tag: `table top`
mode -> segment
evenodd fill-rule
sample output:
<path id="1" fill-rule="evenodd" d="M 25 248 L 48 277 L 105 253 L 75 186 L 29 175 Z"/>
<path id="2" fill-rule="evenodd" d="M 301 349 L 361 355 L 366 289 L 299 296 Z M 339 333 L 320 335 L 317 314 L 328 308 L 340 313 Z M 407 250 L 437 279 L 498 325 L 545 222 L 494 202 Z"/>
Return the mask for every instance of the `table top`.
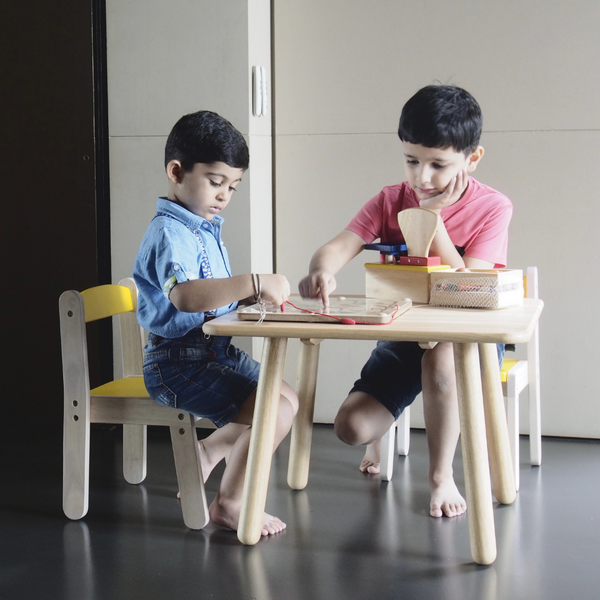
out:
<path id="1" fill-rule="evenodd" d="M 461 309 L 436 307 L 428 305 L 415 305 L 389 325 L 346 325 L 338 323 L 256 322 L 239 320 L 235 311 L 204 324 L 203 331 L 209 335 L 314 339 L 336 339 L 387 340 L 429 342 L 525 343 L 530 339 L 543 308 L 543 300 L 526 299 L 521 307 L 500 309 Z"/>

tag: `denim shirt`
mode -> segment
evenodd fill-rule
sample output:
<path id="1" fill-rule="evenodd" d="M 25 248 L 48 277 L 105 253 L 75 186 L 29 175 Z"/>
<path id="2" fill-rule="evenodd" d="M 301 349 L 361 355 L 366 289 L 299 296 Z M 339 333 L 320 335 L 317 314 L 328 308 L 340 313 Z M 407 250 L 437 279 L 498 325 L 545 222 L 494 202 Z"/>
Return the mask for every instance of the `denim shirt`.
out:
<path id="1" fill-rule="evenodd" d="M 201 327 L 206 317 L 206 313 L 187 313 L 177 310 L 168 297 L 175 284 L 206 277 L 207 269 L 201 267 L 204 247 L 213 278 L 223 278 L 232 276 L 227 251 L 221 239 L 223 218 L 216 215 L 209 221 L 164 198 L 159 198 L 157 202 L 157 213 L 146 231 L 136 258 L 133 275 L 138 289 L 138 306 L 137 311 L 139 324 L 150 332 L 162 337 L 171 339 L 181 337 L 193 329 Z M 238 306 L 236 302 L 215 310 L 217 317 L 230 312 Z"/>

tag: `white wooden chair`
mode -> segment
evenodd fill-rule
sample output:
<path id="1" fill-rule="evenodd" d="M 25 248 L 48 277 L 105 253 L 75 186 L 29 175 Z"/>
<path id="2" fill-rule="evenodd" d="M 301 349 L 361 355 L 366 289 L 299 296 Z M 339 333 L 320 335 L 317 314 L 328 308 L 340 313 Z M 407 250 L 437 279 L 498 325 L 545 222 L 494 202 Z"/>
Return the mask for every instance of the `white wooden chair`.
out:
<path id="1" fill-rule="evenodd" d="M 59 301 L 64 390 L 63 485 L 63 508 L 65 515 L 71 519 L 81 519 L 88 511 L 89 475 L 90 423 L 123 424 L 123 468 L 125 480 L 136 485 L 146 477 L 146 425 L 164 425 L 170 428 L 184 523 L 190 529 L 202 529 L 209 519 L 198 448 L 195 417 L 186 412 L 160 405 L 150 398 L 145 388 L 142 373 L 142 333 L 136 319 L 137 289 L 132 279 L 128 278 L 115 285 L 105 285 L 91 288 L 83 292 L 65 291 Z M 123 377 L 91 390 L 89 380 L 86 323 L 119 315 L 123 361 Z"/>
<path id="2" fill-rule="evenodd" d="M 536 323 L 535 331 L 527 345 L 527 359 L 510 359 L 505 357 L 501 371 L 501 379 L 507 406 L 507 417 L 511 451 L 514 469 L 516 489 L 520 486 L 519 466 L 520 462 L 519 445 L 519 395 L 529 385 L 529 421 L 530 461 L 532 465 L 539 466 L 542 461 L 539 350 L 539 329 Z M 390 481 L 393 473 L 395 454 L 406 456 L 409 452 L 410 440 L 410 407 L 407 407 L 382 439 L 381 458 L 381 480 Z M 526 272 L 525 283 L 526 297 L 538 299 L 538 274 L 537 267 L 529 267 Z"/>

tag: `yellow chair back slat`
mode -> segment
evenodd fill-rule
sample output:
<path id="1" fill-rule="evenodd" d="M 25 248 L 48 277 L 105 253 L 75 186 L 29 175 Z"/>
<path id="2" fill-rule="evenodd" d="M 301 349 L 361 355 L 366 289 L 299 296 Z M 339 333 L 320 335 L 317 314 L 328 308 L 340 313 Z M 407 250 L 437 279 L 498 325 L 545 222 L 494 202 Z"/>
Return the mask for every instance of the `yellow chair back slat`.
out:
<path id="1" fill-rule="evenodd" d="M 135 310 L 135 308 L 130 290 L 125 286 L 109 284 L 95 287 L 81 292 L 85 305 L 85 319 L 86 323 L 98 320 L 104 318 Z"/>
<path id="2" fill-rule="evenodd" d="M 128 377 L 109 382 L 91 390 L 89 395 L 94 396 L 122 397 L 131 398 L 148 398 L 149 396 L 145 386 L 143 377 L 134 376 L 136 377 Z"/>

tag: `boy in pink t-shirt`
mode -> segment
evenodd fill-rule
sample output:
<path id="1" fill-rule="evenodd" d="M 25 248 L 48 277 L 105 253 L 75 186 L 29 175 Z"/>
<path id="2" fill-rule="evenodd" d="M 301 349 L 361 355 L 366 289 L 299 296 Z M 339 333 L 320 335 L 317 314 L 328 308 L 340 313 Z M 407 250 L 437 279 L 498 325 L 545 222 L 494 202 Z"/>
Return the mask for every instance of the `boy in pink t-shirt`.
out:
<path id="1" fill-rule="evenodd" d="M 406 182 L 386 187 L 366 204 L 343 231 L 315 252 L 310 263 L 308 276 L 299 283 L 301 296 L 321 298 L 325 306 L 336 285 L 335 274 L 370 243 L 377 239 L 387 243 L 404 242 L 397 220 L 398 212 L 413 207 L 429 208 L 441 215 L 441 223 L 432 243 L 429 254 L 441 257 L 442 263 L 458 268 L 490 268 L 506 266 L 508 228 L 512 214 L 512 204 L 505 196 L 470 177 L 485 152 L 479 144 L 482 127 L 481 109 L 475 99 L 463 89 L 454 86 L 432 85 L 419 90 L 403 107 L 398 132 L 403 147 Z M 431 493 L 430 514 L 435 517 L 460 515 L 466 511 L 466 503 L 454 482 L 452 465 L 459 433 L 459 426 L 453 354 L 451 343 L 438 343 L 433 349 L 423 350 L 416 343 L 398 342 L 378 342 L 360 377 L 341 406 L 334 423 L 335 434 L 347 444 L 368 446 L 360 468 L 362 472 L 379 473 L 381 438 L 404 409 L 422 391 L 430 461 L 429 480 Z M 499 345 L 500 361 L 505 349 Z"/>

